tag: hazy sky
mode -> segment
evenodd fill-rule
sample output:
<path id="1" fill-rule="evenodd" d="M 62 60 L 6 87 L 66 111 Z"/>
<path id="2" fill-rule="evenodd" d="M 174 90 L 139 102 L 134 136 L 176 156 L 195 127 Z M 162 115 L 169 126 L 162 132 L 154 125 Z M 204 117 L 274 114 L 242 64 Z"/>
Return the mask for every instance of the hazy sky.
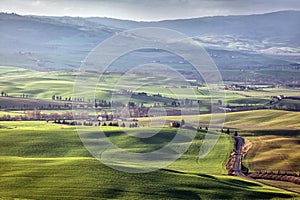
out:
<path id="1" fill-rule="evenodd" d="M 83 16 L 81 17 L 95 16 L 137 20 L 142 21 L 153 21 L 165 19 L 190 18 L 203 16 L 226 15 L 249 14 L 270 12 L 282 10 L 300 10 L 300 0 L 0 0 L 0 12 L 14 12 L 20 14 L 44 15 L 59 16 L 63 15 L 68 16 Z"/>

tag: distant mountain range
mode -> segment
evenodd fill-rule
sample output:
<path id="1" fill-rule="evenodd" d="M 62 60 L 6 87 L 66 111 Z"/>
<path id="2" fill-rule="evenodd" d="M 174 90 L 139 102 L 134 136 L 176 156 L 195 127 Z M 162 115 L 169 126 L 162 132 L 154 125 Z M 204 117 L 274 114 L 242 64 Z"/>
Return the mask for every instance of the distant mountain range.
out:
<path id="1" fill-rule="evenodd" d="M 238 16 L 227 16 L 207 17 L 188 19 L 169 20 L 156 22 L 141 22 L 104 18 L 55 17 L 39 16 L 22 16 L 15 14 L 0 13 L 0 22 L 0 65 L 11 65 L 37 69 L 42 71 L 53 70 L 74 70 L 78 69 L 82 61 L 91 49 L 92 49 L 105 39 L 121 31 L 135 28 L 148 27 L 159 27 L 173 29 L 193 38 L 202 44 L 207 50 L 220 68 L 247 68 L 251 67 L 264 68 L 276 66 L 285 66 L 296 65 L 300 60 L 300 11 L 283 11 L 279 12 L 256 15 Z M 167 62 L 168 57 L 164 55 L 160 58 L 156 58 L 163 62 Z M 139 61 L 147 58 L 146 52 L 145 55 L 140 55 Z M 121 62 L 120 69 L 129 62 Z M 135 60 L 133 56 L 128 60 Z"/>

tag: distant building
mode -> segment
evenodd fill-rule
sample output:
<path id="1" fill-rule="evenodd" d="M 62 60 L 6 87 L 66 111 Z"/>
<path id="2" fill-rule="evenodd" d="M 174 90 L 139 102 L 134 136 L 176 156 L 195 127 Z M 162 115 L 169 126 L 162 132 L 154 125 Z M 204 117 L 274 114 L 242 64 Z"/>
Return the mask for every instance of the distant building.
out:
<path id="1" fill-rule="evenodd" d="M 225 90 L 257 90 L 257 87 L 253 86 L 249 86 L 234 84 L 229 84 L 225 86 Z"/>
<path id="2" fill-rule="evenodd" d="M 281 100 L 285 98 L 284 95 L 279 95 L 277 96 L 271 96 L 272 100 L 273 99 Z"/>
<path id="3" fill-rule="evenodd" d="M 98 117 L 98 121 L 104 121 L 102 122 L 109 121 L 113 121 L 114 119 L 114 118 L 113 114 L 105 114 L 101 115 L 98 115 L 97 119 Z"/>
<path id="4" fill-rule="evenodd" d="M 161 98 L 162 96 L 162 95 L 158 93 L 159 94 L 154 94 L 153 97 Z"/>
<path id="5" fill-rule="evenodd" d="M 134 107 L 136 108 L 131 108 L 129 109 L 130 117 L 136 118 L 141 117 L 147 117 L 149 116 L 148 111 L 149 113 L 149 108 L 147 107 Z"/>

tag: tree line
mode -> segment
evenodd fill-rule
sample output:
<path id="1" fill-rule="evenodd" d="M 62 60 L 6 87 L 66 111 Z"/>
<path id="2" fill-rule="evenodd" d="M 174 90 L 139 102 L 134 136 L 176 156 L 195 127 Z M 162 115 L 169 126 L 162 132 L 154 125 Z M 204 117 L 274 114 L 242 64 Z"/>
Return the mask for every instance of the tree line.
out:
<path id="1" fill-rule="evenodd" d="M 1 91 L 1 96 L 4 97 L 8 97 L 8 93 L 4 91 Z"/>

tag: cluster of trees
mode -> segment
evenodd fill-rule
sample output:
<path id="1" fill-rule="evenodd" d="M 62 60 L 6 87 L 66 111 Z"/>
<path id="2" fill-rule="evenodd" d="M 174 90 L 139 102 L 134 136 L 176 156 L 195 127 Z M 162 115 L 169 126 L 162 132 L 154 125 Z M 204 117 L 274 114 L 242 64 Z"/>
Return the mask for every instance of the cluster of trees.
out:
<path id="1" fill-rule="evenodd" d="M 73 125 L 77 125 L 77 122 L 75 121 L 70 122 L 65 120 L 66 119 L 60 120 L 62 119 L 56 119 L 55 118 L 54 123 L 58 124 Z"/>
<path id="2" fill-rule="evenodd" d="M 38 118 L 40 119 L 28 117 L 24 115 L 20 115 L 12 116 L 8 114 L 6 115 L 2 115 L 4 116 L 0 117 L 0 121 L 19 121 L 34 120 L 44 120 L 47 118 L 40 117 Z"/>
<path id="3" fill-rule="evenodd" d="M 52 95 L 52 100 L 55 101 L 62 101 L 77 102 L 84 102 L 85 100 L 85 98 L 81 97 L 76 98 L 68 97 L 63 97 L 59 95 Z"/>
<path id="4" fill-rule="evenodd" d="M 12 117 L 9 115 L 2 115 L 4 116 L 0 117 L 0 121 L 12 121 L 23 120 L 24 119 L 23 116 L 19 115 L 21 116 L 16 116 Z"/>
<path id="5" fill-rule="evenodd" d="M 20 98 L 27 98 L 27 100 L 30 96 L 27 94 L 22 93 L 24 94 L 20 95 Z"/>
<path id="6" fill-rule="evenodd" d="M 279 169 L 277 172 L 272 172 L 274 171 L 269 172 L 267 171 L 263 172 L 261 171 L 249 174 L 250 177 L 256 179 L 261 179 L 276 180 L 285 181 L 297 184 L 300 184 L 300 178 L 299 180 L 300 173 L 298 172 L 293 172 L 287 173 L 286 170 L 283 174 Z"/>
<path id="7" fill-rule="evenodd" d="M 25 117 L 32 120 L 47 120 L 64 119 L 73 119 L 73 115 L 72 112 L 60 113 L 62 114 L 56 113 L 51 113 L 49 114 L 43 113 L 42 114 L 40 110 L 35 110 L 33 111 L 25 111 Z"/>
<path id="8" fill-rule="evenodd" d="M 54 100 L 61 101 L 74 101 L 71 97 L 67 97 L 63 98 L 62 96 L 53 95 L 52 98 L 53 102 Z"/>
<path id="9" fill-rule="evenodd" d="M 229 128 L 225 129 L 227 130 L 221 129 L 221 133 L 226 133 L 224 134 L 230 135 L 231 132 Z M 234 136 L 238 136 L 238 132 L 236 131 L 234 131 Z"/>
<path id="10" fill-rule="evenodd" d="M 174 100 L 169 103 L 165 102 L 164 103 L 156 102 L 153 104 L 153 107 L 160 107 L 162 106 L 167 107 L 171 106 L 169 107 L 181 107 L 179 106 L 186 107 L 190 107 L 196 105 L 201 105 L 202 103 L 203 102 L 199 100 L 187 99 L 183 99 L 179 101 Z"/>
<path id="11" fill-rule="evenodd" d="M 48 114 L 44 113 L 40 113 L 42 112 L 39 110 L 35 110 L 33 111 L 26 111 L 25 110 L 24 115 L 20 115 L 12 116 L 8 114 L 1 117 L 0 116 L 0 121 L 18 121 L 25 120 L 23 121 L 30 120 L 48 120 L 67 119 L 73 119 L 73 116 L 71 112 L 61 113 L 63 114 L 53 113 Z"/>
<path id="12" fill-rule="evenodd" d="M 202 101 L 200 100 L 188 99 L 184 99 L 177 103 L 178 106 L 182 105 L 181 106 L 189 107 L 187 106 L 200 105 L 202 104 Z"/>
<path id="13" fill-rule="evenodd" d="M 125 107 L 125 105 L 124 104 L 120 102 L 116 102 L 104 100 L 99 100 L 95 99 L 95 100 L 88 99 L 87 101 L 87 105 L 88 107 L 92 107 L 94 106 L 95 108 L 102 107 L 112 107 L 112 105 L 117 106 Z M 74 98 L 68 97 L 64 98 L 61 96 L 59 96 L 53 95 L 52 98 L 53 101 L 65 101 L 74 102 L 78 102 L 82 103 L 86 101 L 85 100 L 84 98 Z"/>
<path id="14" fill-rule="evenodd" d="M 273 107 L 273 109 L 280 110 L 296 111 L 300 111 L 300 102 L 299 104 L 293 103 L 295 104 L 289 103 L 277 103 L 279 104 L 275 104 Z"/>
<path id="15" fill-rule="evenodd" d="M 207 125 L 205 128 L 204 128 L 200 126 L 198 127 L 198 131 L 200 131 L 204 129 L 207 131 L 208 129 Z"/>
<path id="16" fill-rule="evenodd" d="M 138 123 L 136 121 L 135 123 L 131 123 L 129 124 L 129 128 L 134 128 L 138 127 Z M 125 127 L 125 126 L 124 125 L 124 127 Z"/>
<path id="17" fill-rule="evenodd" d="M 1 91 L 1 96 L 4 97 L 8 97 L 8 93 L 4 91 Z"/>
<path id="18" fill-rule="evenodd" d="M 95 108 L 100 107 L 111 107 L 112 106 L 112 102 L 105 100 L 95 100 L 94 105 L 95 103 Z"/>
<path id="19" fill-rule="evenodd" d="M 164 107 L 169 107 L 167 106 L 176 107 L 190 107 L 203 105 L 203 102 L 201 100 L 189 99 L 182 99 L 178 101 L 174 100 L 169 103 L 165 102 L 163 104 Z M 222 100 L 218 100 L 216 104 L 221 106 L 223 104 Z M 155 104 L 154 102 L 154 107 L 160 107 L 161 105 L 160 103 L 156 102 Z"/>
<path id="20" fill-rule="evenodd" d="M 136 106 L 135 102 L 128 102 L 127 106 L 130 108 L 135 108 Z"/>
<path id="21" fill-rule="evenodd" d="M 55 119 L 54 122 L 54 123 L 59 124 L 67 125 L 76 126 L 74 125 L 79 126 L 93 126 L 93 122 L 89 121 L 82 121 L 84 122 L 80 121 L 68 121 L 64 119 L 63 120 L 59 119 Z"/>
<path id="22" fill-rule="evenodd" d="M 64 103 L 66 104 L 60 104 L 62 105 L 56 104 L 48 104 L 48 107 L 47 108 L 43 106 L 42 105 L 41 109 L 71 109 L 72 107 L 72 105 L 70 104 Z"/>
<path id="23" fill-rule="evenodd" d="M 222 127 L 221 132 L 222 133 L 226 133 L 224 134 L 230 135 L 231 133 L 230 129 L 228 127 L 225 131 Z M 207 132 L 208 128 L 207 126 L 203 128 L 204 127 L 199 126 L 198 129 L 198 131 L 205 130 L 206 130 Z M 234 136 L 238 136 L 238 132 L 236 131 L 233 132 Z"/>
<path id="24" fill-rule="evenodd" d="M 32 103 L 30 102 L 25 104 L 19 103 L 15 103 L 3 105 L 1 106 L 0 104 L 0 109 L 15 110 L 32 110 L 36 109 L 41 110 L 70 110 L 72 109 L 72 105 L 70 104 L 50 104 L 36 103 Z"/>
<path id="25" fill-rule="evenodd" d="M 119 123 L 117 122 L 110 122 L 107 124 L 104 122 L 102 125 L 103 126 L 113 126 L 118 127 L 119 125 Z M 124 124 L 124 128 L 125 126 L 124 122 L 121 126 Z M 101 124 L 100 123 L 99 121 L 99 127 Z"/>
<path id="26" fill-rule="evenodd" d="M 109 122 L 103 122 L 102 125 L 100 121 L 95 123 L 92 121 L 83 121 L 77 120 L 79 121 L 74 120 L 68 121 L 70 120 L 60 119 L 56 119 L 55 118 L 54 123 L 59 124 L 75 126 L 106 126 L 125 127 L 125 123 L 119 124 L 118 122 L 114 122 L 112 121 L 108 123 Z M 129 125 L 130 128 L 134 127 L 138 127 L 137 123 L 133 123 Z"/>

